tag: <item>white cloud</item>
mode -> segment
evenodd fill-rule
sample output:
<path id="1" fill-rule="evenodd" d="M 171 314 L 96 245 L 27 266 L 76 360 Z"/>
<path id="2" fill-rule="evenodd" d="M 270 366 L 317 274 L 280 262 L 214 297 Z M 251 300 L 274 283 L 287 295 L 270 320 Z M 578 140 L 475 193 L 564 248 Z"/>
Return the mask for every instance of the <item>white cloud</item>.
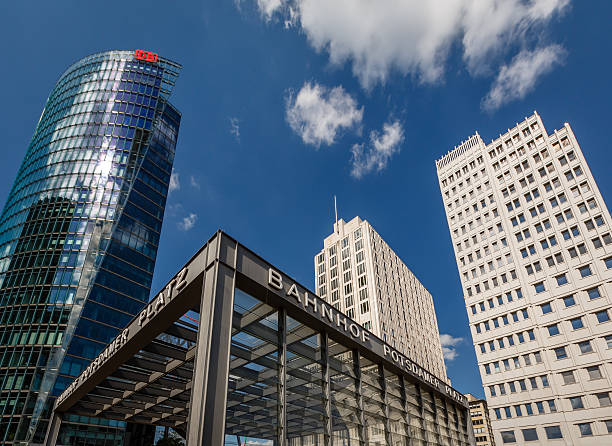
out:
<path id="1" fill-rule="evenodd" d="M 400 150 L 400 146 L 404 139 L 404 131 L 398 120 L 394 122 L 384 124 L 382 134 L 373 130 L 370 134 L 370 141 L 368 145 L 362 144 L 356 144 L 351 148 L 352 156 L 352 168 L 351 175 L 358 179 L 373 171 L 380 171 L 385 168 L 393 155 Z"/>
<path id="2" fill-rule="evenodd" d="M 257 0 L 257 5 L 259 10 L 261 14 L 266 20 L 270 20 L 275 13 L 281 8 L 282 4 L 281 0 Z"/>
<path id="3" fill-rule="evenodd" d="M 413 76 L 421 82 L 434 83 L 442 79 L 451 46 L 457 46 L 470 73 L 479 74 L 490 72 L 490 66 L 499 63 L 500 58 L 518 46 L 524 46 L 541 35 L 541 31 L 546 24 L 567 10 L 570 0 L 388 0 L 381 1 L 361 0 L 257 0 L 261 15 L 268 20 L 275 15 L 284 19 L 285 27 L 295 27 L 304 32 L 312 46 L 319 51 L 327 53 L 332 64 L 352 63 L 352 71 L 366 89 L 378 83 L 384 83 L 391 72 Z"/>
<path id="4" fill-rule="evenodd" d="M 173 167 L 171 174 L 169 185 L 169 192 L 175 191 L 180 189 L 180 184 L 179 173 L 174 170 L 174 168 Z"/>
<path id="5" fill-rule="evenodd" d="M 441 334 L 440 337 L 444 359 L 451 361 L 455 359 L 458 355 L 458 354 L 455 348 L 459 343 L 463 342 L 464 339 L 460 337 L 454 337 L 448 334 Z"/>
<path id="6" fill-rule="evenodd" d="M 290 126 L 302 139 L 304 143 L 319 147 L 323 144 L 330 145 L 334 143 L 337 135 L 341 130 L 354 128 L 362 122 L 363 116 L 363 107 L 359 108 L 356 101 L 340 86 L 330 89 L 315 83 L 306 82 L 295 96 L 292 92 L 288 97 L 286 105 L 286 119 Z"/>
<path id="7" fill-rule="evenodd" d="M 522 98 L 532 90 L 534 89 L 537 79 L 541 76 L 551 71 L 555 65 L 561 63 L 565 54 L 565 50 L 561 47 L 557 45 L 551 45 L 546 47 L 537 49 L 533 51 L 523 50 L 507 65 L 502 66 L 498 75 L 493 84 L 491 89 L 487 95 L 483 100 L 482 105 L 485 110 L 495 110 L 505 103 L 513 100 Z"/>
<path id="8" fill-rule="evenodd" d="M 230 118 L 230 134 L 233 135 L 237 142 L 240 142 L 240 121 L 237 117 L 234 117 Z"/>
<path id="9" fill-rule="evenodd" d="M 487 60 L 513 44 L 526 42 L 529 38 L 531 33 L 538 35 L 541 31 L 543 25 L 564 11 L 568 6 L 571 0 L 495 0 L 491 1 L 465 0 L 467 4 L 463 21 L 463 55 L 469 69 L 477 74 L 487 68 Z"/>
<path id="10" fill-rule="evenodd" d="M 181 221 L 177 223 L 178 228 L 183 231 L 188 231 L 192 229 L 194 227 L 196 222 L 198 218 L 197 214 L 193 213 L 191 213 L 186 217 L 184 217 Z"/>

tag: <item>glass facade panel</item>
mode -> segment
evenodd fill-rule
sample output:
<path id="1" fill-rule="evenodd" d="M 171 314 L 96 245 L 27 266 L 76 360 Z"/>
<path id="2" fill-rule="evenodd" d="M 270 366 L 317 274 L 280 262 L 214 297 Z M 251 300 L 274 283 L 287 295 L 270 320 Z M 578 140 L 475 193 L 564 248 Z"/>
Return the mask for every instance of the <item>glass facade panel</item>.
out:
<path id="1" fill-rule="evenodd" d="M 225 428 L 225 444 L 275 444 L 285 431 L 287 444 L 291 446 L 404 445 L 451 445 L 468 444 L 467 421 L 465 410 L 461 411 L 438 395 L 373 361 L 328 335 L 286 315 L 284 311 L 265 303 L 266 299 L 256 297 L 236 288 L 234 296 L 234 308 Z"/>
<path id="2" fill-rule="evenodd" d="M 42 441 L 54 400 L 148 300 L 169 180 L 181 115 L 166 101 L 180 66 L 164 59 L 155 64 L 135 60 L 133 51 L 110 51 L 89 56 L 69 67 L 56 84 L 47 101 L 0 218 L 0 357 L 10 365 L 0 370 L 0 438 L 0 442 Z M 122 434 L 110 432 L 121 426 L 115 424 L 96 431 L 99 435 L 77 427 L 72 436 L 83 430 L 82 437 L 90 445 L 115 445 Z M 93 420 L 73 420 L 88 425 L 99 425 Z M 19 363 L 11 360 L 12 355 L 28 359 Z"/>

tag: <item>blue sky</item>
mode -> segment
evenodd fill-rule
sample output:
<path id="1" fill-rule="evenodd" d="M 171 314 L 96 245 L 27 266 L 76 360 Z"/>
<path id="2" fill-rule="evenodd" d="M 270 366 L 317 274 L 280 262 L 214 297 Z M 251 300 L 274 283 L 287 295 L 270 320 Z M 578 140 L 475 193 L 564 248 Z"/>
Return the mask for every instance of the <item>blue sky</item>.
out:
<path id="1" fill-rule="evenodd" d="M 175 163 L 176 188 L 170 193 L 153 288 L 157 289 L 220 227 L 304 284 L 313 286 L 312 258 L 333 228 L 333 194 L 338 196 L 339 215 L 347 220 L 357 215 L 368 220 L 433 294 L 441 333 L 450 335 L 448 372 L 458 390 L 482 395 L 459 281 L 436 177 L 434 161 L 477 130 L 487 142 L 537 109 L 549 132 L 569 121 L 606 199 L 612 190 L 609 125 L 612 91 L 609 74 L 612 49 L 611 3 L 603 1 L 537 0 L 439 0 L 428 2 L 409 0 L 338 0 L 110 1 L 102 2 L 63 1 L 49 2 L 2 2 L 0 12 L 3 100 L 0 123 L 3 140 L 0 199 L 4 203 L 50 89 L 67 65 L 90 53 L 110 49 L 146 49 L 184 64 L 172 101 L 184 113 Z"/>

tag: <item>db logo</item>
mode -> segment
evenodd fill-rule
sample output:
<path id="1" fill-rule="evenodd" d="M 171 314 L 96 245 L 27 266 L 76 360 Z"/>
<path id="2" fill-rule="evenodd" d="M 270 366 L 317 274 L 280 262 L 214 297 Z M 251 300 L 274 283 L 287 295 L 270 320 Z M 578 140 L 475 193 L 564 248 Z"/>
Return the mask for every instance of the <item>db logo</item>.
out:
<path id="1" fill-rule="evenodd" d="M 158 56 L 157 54 L 152 52 L 141 50 L 136 50 L 134 56 L 136 59 L 154 63 L 157 62 Z"/>

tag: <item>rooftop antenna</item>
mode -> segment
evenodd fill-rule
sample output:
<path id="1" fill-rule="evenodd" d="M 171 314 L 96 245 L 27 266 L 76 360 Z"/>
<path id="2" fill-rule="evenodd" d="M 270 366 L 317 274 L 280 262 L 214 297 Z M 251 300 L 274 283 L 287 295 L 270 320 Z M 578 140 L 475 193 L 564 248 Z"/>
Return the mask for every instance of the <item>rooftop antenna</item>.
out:
<path id="1" fill-rule="evenodd" d="M 334 203 L 335 217 L 335 221 L 336 231 L 339 232 L 338 221 L 337 204 L 336 199 L 336 195 L 334 195 Z"/>

